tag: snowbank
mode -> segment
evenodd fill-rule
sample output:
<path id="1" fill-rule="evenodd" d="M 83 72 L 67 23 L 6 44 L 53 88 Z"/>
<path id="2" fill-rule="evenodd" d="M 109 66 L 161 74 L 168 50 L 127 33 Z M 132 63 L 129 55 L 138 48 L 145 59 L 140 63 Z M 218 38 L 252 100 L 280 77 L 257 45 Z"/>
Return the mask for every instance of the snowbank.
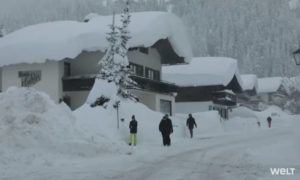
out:
<path id="1" fill-rule="evenodd" d="M 9 34 L 0 39 L 0 66 L 21 63 L 32 63 L 36 62 L 41 63 L 47 60 L 61 60 L 65 58 L 74 58 L 83 51 L 94 51 L 98 50 L 103 51 L 107 48 L 106 33 L 110 31 L 108 25 L 112 23 L 112 16 L 100 16 L 93 15 L 88 22 L 66 21 L 60 21 L 44 23 L 30 26 L 24 28 Z M 183 57 L 188 62 L 192 54 L 190 44 L 183 24 L 180 19 L 171 13 L 161 12 L 139 12 L 131 14 L 131 22 L 128 27 L 132 37 L 128 43 L 129 47 L 149 47 L 156 43 L 159 40 L 164 39 L 168 39 L 175 52 L 181 57 Z M 120 15 L 116 15 L 116 26 L 120 21 Z"/>
<path id="2" fill-rule="evenodd" d="M 57 105 L 44 93 L 38 92 L 33 89 L 29 89 L 12 87 L 5 92 L 0 94 L 0 126 L 1 130 L 0 132 L 1 144 L 5 143 L 9 147 L 27 148 L 44 147 L 48 147 L 58 143 L 75 140 L 77 136 L 75 130 L 71 128 L 75 121 L 75 119 L 70 110 L 62 105 Z"/>
<path id="3" fill-rule="evenodd" d="M 216 111 L 193 113 L 198 126 L 194 131 L 195 139 L 190 139 L 186 124 L 187 114 L 177 114 L 171 118 L 174 126 L 174 132 L 171 136 L 173 145 L 167 148 L 162 146 L 161 136 L 158 130 L 158 125 L 163 114 L 152 111 L 140 103 L 115 98 L 116 87 L 100 80 L 95 85 L 86 104 L 73 112 L 63 104 L 56 105 L 46 94 L 38 92 L 33 89 L 19 88 L 11 88 L 0 94 L 0 179 L 74 179 L 75 175 L 78 179 L 93 179 L 122 178 L 124 174 L 141 169 L 142 175 L 152 173 L 151 169 L 163 167 L 170 162 L 181 165 L 181 160 L 187 160 L 185 154 L 200 152 L 199 157 L 206 157 L 195 160 L 196 165 L 198 160 L 202 160 L 203 166 L 207 169 L 207 163 L 217 168 L 218 174 L 224 172 L 235 177 L 241 177 L 254 178 L 269 175 L 269 167 L 299 167 L 299 153 L 295 147 L 299 139 L 299 117 L 289 116 L 276 107 L 271 107 L 265 111 L 257 113 L 242 107 L 234 110 L 230 119 L 221 124 L 219 117 Z M 89 103 L 96 97 L 104 94 L 110 98 L 113 103 L 116 99 L 121 101 L 119 111 L 120 117 L 125 119 L 119 123 L 119 130 L 117 126 L 116 110 L 110 101 L 105 108 L 101 106 L 91 107 Z M 127 140 L 129 130 L 128 125 L 133 113 L 138 121 L 138 143 L 136 147 L 128 147 Z M 263 121 L 268 115 L 272 115 L 274 127 L 270 129 L 265 125 L 261 128 L 257 128 L 255 117 Z M 293 135 L 290 125 L 297 126 Z M 229 134 L 229 132 L 241 131 L 246 133 Z M 257 130 L 252 132 L 244 131 L 253 128 Z M 171 172 L 172 177 L 178 177 L 176 173 Z M 182 158 L 177 160 L 177 156 Z M 162 163 L 157 167 L 157 163 Z M 202 168 L 200 163 L 198 168 Z"/>
<path id="4" fill-rule="evenodd" d="M 103 137 L 93 137 L 90 133 L 77 126 L 76 118 L 68 107 L 64 104 L 56 104 L 51 100 L 47 94 L 39 92 L 33 89 L 11 87 L 5 92 L 0 93 L 0 169 L 4 172 L 8 169 L 18 166 L 23 168 L 33 164 L 37 164 L 37 166 L 50 166 L 62 156 L 92 157 L 99 153 L 115 152 L 119 151 L 119 146 Z"/>
<path id="5" fill-rule="evenodd" d="M 126 143 L 128 142 L 129 128 L 129 122 L 133 114 L 135 117 L 138 122 L 138 144 L 151 143 L 161 144 L 161 135 L 158 129 L 158 126 L 164 114 L 157 112 L 151 110 L 143 104 L 129 100 L 123 99 L 117 96 L 117 88 L 113 83 L 109 83 L 105 81 L 100 79 L 96 79 L 95 83 L 89 95 L 86 103 L 75 111 L 74 114 L 77 118 L 80 127 L 85 129 L 85 131 L 89 131 L 94 134 L 112 139 L 118 140 L 119 142 Z M 175 117 L 171 117 L 174 127 L 174 133 L 171 135 L 174 137 L 183 137 L 184 131 L 182 127 L 182 119 Z M 102 106 L 91 107 L 91 104 L 99 97 L 103 96 L 103 95 L 111 100 Z M 112 106 L 118 101 L 120 101 L 119 110 L 119 128 L 118 130 L 117 109 Z"/>
<path id="6" fill-rule="evenodd" d="M 235 75 L 239 83 L 242 87 L 242 82 L 240 77 L 237 64 L 237 60 L 229 58 L 221 57 L 198 57 L 192 59 L 192 61 L 188 64 L 167 66 L 163 66 L 162 71 L 162 79 L 166 81 L 172 82 L 180 86 L 197 86 L 220 85 L 224 85 L 224 86 L 228 85 Z"/>

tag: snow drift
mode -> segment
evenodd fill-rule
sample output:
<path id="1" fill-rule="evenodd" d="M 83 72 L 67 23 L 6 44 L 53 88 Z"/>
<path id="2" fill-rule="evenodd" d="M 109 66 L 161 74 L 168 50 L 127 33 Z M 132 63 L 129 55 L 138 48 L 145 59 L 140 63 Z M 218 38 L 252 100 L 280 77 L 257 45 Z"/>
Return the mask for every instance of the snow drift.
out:
<path id="1" fill-rule="evenodd" d="M 88 131 L 84 131 L 79 127 L 77 126 L 76 119 L 71 110 L 64 104 L 56 104 L 51 100 L 47 94 L 39 92 L 30 88 L 22 88 L 10 87 L 7 91 L 0 94 L 0 164 L 9 164 L 13 166 L 15 163 L 20 164 L 30 164 L 36 161 L 42 161 L 38 163 L 51 162 L 60 156 L 65 155 L 83 156 L 87 157 L 94 156 L 100 152 L 118 152 L 119 146 L 103 137 L 95 137 Z"/>

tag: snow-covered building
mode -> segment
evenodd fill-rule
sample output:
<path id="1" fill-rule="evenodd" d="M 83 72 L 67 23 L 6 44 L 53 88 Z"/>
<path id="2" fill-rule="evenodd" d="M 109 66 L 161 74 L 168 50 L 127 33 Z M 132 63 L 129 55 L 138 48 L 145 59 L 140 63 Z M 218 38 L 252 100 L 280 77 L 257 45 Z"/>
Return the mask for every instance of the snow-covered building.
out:
<path id="1" fill-rule="evenodd" d="M 186 113 L 203 111 L 207 111 L 211 107 L 216 107 L 223 111 L 226 118 L 227 108 L 235 106 L 237 101 L 235 92 L 236 93 L 242 92 L 242 83 L 238 69 L 237 60 L 229 58 L 219 57 L 198 57 L 193 59 L 189 64 L 185 64 L 168 66 L 163 66 L 163 80 L 173 82 L 178 86 L 178 93 L 176 97 L 176 112 L 181 113 Z"/>
<path id="2" fill-rule="evenodd" d="M 89 92 L 93 85 L 96 74 L 100 71 L 98 63 L 104 54 L 107 44 L 106 37 L 109 30 L 108 26 L 112 21 L 112 16 L 106 16 L 92 15 L 85 22 L 69 21 L 61 21 L 45 23 L 29 26 L 9 34 L 0 39 L 0 87 L 2 92 L 11 86 L 32 86 L 49 94 L 52 99 L 56 102 L 63 100 L 69 104 L 73 110 L 84 103 Z M 135 73 L 134 79 L 141 85 L 141 90 L 132 90 L 142 103 L 154 110 L 172 114 L 174 108 L 176 87 L 174 84 L 161 81 L 161 68 L 162 64 L 168 64 L 185 63 L 189 61 L 192 56 L 191 48 L 183 24 L 180 19 L 170 13 L 162 12 L 141 12 L 137 13 L 132 13 L 131 20 L 129 27 L 131 38 L 128 43 L 129 47 L 128 58 L 131 66 Z M 120 15 L 116 15 L 116 22 L 120 21 Z"/>
<path id="3" fill-rule="evenodd" d="M 243 74 L 245 75 L 241 75 L 242 85 L 242 89 L 243 89 L 242 93 L 239 93 L 238 96 L 238 101 L 240 105 L 245 106 L 249 108 L 257 110 L 258 108 L 258 104 L 259 102 L 257 97 L 258 87 L 258 80 L 256 75 L 252 74 Z"/>
<path id="4" fill-rule="evenodd" d="M 287 95 L 285 89 L 283 85 L 283 78 L 281 77 L 268 77 L 266 78 L 259 78 L 258 81 L 258 95 L 257 95 L 260 102 L 262 102 L 266 104 L 274 105 L 278 105 L 281 106 L 281 105 L 283 101 L 282 101 Z"/>

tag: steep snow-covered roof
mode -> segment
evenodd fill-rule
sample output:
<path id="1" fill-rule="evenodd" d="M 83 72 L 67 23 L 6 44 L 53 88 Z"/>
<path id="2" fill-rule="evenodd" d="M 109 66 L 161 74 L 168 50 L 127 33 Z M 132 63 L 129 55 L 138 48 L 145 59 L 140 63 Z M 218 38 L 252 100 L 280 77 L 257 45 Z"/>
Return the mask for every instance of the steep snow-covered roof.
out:
<path id="1" fill-rule="evenodd" d="M 259 78 L 258 81 L 258 93 L 267 93 L 276 92 L 279 88 L 282 83 L 283 78 L 281 77 L 271 77 L 267 78 Z"/>
<path id="2" fill-rule="evenodd" d="M 110 31 L 108 25 L 112 23 L 112 16 L 99 16 L 93 15 L 88 22 L 68 21 L 60 21 L 44 23 L 30 26 L 24 28 L 9 34 L 0 39 L 0 66 L 25 62 L 26 63 L 43 62 L 48 59 L 51 60 L 61 60 L 65 58 L 73 58 L 80 54 L 83 50 L 90 51 L 94 51 L 99 50 L 103 51 L 107 48 L 106 33 Z M 168 39 L 172 47 L 179 57 L 183 57 L 187 63 L 192 56 L 191 47 L 183 24 L 180 19 L 171 13 L 163 12 L 140 12 L 136 13 L 132 13 L 129 29 L 132 37 L 129 41 L 129 47 L 149 47 L 153 45 L 160 39 Z M 117 26 L 120 22 L 120 15 L 116 15 L 115 21 Z"/>
<path id="3" fill-rule="evenodd" d="M 255 89 L 257 92 L 258 88 L 257 76 L 253 74 L 243 74 L 245 75 L 241 75 L 242 85 L 243 90 L 251 90 Z"/>
<path id="4" fill-rule="evenodd" d="M 198 58 L 193 58 L 189 64 L 176 65 L 168 66 L 163 66 L 162 70 L 163 74 L 162 75 L 162 79 L 168 81 L 173 82 L 178 85 L 183 87 L 192 86 L 198 86 L 219 85 L 223 85 L 225 86 L 229 84 L 235 75 L 236 75 L 238 81 L 241 86 L 242 84 L 239 73 L 237 64 L 237 60 L 229 58 L 221 57 L 196 57 Z"/>

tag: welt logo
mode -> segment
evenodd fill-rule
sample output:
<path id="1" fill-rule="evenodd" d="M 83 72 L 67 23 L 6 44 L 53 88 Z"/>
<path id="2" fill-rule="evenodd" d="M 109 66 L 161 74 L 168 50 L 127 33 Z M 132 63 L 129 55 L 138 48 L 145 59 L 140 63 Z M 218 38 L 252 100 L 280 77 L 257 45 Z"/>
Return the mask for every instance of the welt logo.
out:
<path id="1" fill-rule="evenodd" d="M 287 175 L 294 175 L 296 168 L 270 168 L 270 173 L 275 176 L 280 175 L 282 176 Z"/>

